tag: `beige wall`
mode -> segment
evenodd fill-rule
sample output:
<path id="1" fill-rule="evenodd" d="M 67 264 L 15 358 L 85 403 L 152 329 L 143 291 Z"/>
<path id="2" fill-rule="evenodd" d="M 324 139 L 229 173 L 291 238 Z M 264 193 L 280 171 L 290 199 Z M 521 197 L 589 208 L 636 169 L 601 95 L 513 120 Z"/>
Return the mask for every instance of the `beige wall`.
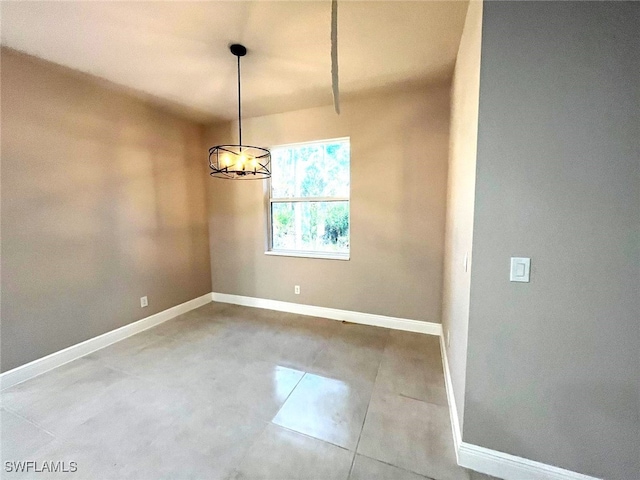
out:
<path id="1" fill-rule="evenodd" d="M 2 372 L 211 291 L 204 183 L 207 179 L 200 127 L 97 84 L 85 76 L 3 49 L 1 58 L 2 198 L 1 284 L 2 289 L 1 364 Z M 150 307 L 140 309 L 139 298 L 147 294 Z"/>
<path id="2" fill-rule="evenodd" d="M 640 55 L 640 5 L 636 2 L 515 2 L 488 2 L 484 4 L 476 189 L 465 405 L 463 437 L 464 441 L 608 480 L 640 479 L 640 123 Z M 531 283 L 509 283 L 509 257 L 531 256 Z"/>
<path id="3" fill-rule="evenodd" d="M 447 353 L 460 427 L 463 423 L 470 285 L 472 256 L 473 222 L 477 143 L 482 17 L 483 1 L 475 0 L 470 2 L 458 53 L 452 86 L 448 184 L 443 295 L 443 328 L 445 337 L 448 341 Z M 467 258 L 467 267 L 465 270 L 465 254 Z"/>
<path id="4" fill-rule="evenodd" d="M 347 261 L 268 256 L 264 254 L 266 239 L 264 192 L 262 182 L 236 182 L 214 179 L 208 181 L 213 291 L 435 322 L 440 322 L 449 114 L 449 86 L 437 86 L 343 102 L 341 115 L 337 116 L 329 106 L 250 119 L 243 122 L 243 138 L 246 143 L 265 146 L 349 136 L 351 140 L 351 260 Z M 231 141 L 237 127 L 228 125 L 209 131 L 207 146 Z M 301 295 L 294 295 L 294 285 L 301 285 Z"/>

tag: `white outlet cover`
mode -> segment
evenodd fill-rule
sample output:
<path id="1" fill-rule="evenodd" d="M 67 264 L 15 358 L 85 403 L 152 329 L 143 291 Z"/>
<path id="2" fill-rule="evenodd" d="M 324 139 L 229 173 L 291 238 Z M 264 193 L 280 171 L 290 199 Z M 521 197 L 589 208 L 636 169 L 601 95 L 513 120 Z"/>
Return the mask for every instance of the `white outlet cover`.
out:
<path id="1" fill-rule="evenodd" d="M 530 280 L 530 258 L 526 257 L 511 257 L 510 276 L 510 282 L 521 282 L 528 283 Z"/>
<path id="2" fill-rule="evenodd" d="M 140 298 L 140 304 L 143 308 L 148 306 L 148 300 L 147 296 L 144 296 Z"/>

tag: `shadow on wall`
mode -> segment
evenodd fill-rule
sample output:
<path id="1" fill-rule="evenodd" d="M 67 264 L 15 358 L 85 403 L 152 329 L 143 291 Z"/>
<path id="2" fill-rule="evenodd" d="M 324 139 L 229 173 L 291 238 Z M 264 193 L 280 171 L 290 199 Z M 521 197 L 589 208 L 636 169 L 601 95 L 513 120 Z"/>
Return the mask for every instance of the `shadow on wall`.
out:
<path id="1" fill-rule="evenodd" d="M 557 396 L 557 402 L 574 405 L 569 414 L 558 415 L 556 419 L 558 425 L 557 434 L 565 437 L 564 442 L 572 448 L 573 465 L 582 472 L 600 478 L 605 478 L 606 474 L 601 467 L 609 463 L 620 465 L 622 470 L 628 472 L 627 478 L 640 478 L 640 455 L 632 455 L 632 449 L 620 449 L 619 445 L 636 445 L 640 450 L 640 396 L 638 391 L 633 389 L 631 385 L 619 383 L 613 378 L 609 383 L 585 383 L 563 384 L 555 390 L 561 394 Z M 603 426 L 616 425 L 615 436 L 607 438 L 602 437 Z M 600 445 L 599 449 L 587 448 L 593 445 Z M 560 407 L 556 411 L 563 411 Z"/>
<path id="2" fill-rule="evenodd" d="M 213 286 L 214 292 L 252 296 L 257 296 L 260 285 L 256 273 L 257 256 L 263 256 L 265 250 L 264 243 L 266 232 L 264 224 L 264 182 L 259 180 L 231 180 L 209 177 L 205 180 L 208 182 L 207 189 L 216 194 L 211 196 L 209 210 L 211 234 L 211 259 L 213 271 L 222 272 L 232 270 L 234 274 L 215 279 Z"/>
<path id="3" fill-rule="evenodd" d="M 615 480 L 625 480 L 638 477 L 640 470 L 640 457 L 629 454 L 629 449 L 620 449 L 619 445 L 640 445 L 638 428 L 640 414 L 638 393 L 629 385 L 612 382 L 605 384 L 566 384 L 556 385 L 553 392 L 542 392 L 532 385 L 518 391 L 505 389 L 496 403 L 501 405 L 499 409 L 505 413 L 499 417 L 495 416 L 468 395 L 465 404 L 465 426 L 472 425 L 475 432 L 491 431 L 492 438 L 484 437 L 482 442 L 463 436 L 463 441 L 499 451 L 498 444 L 509 445 L 507 453 L 598 478 L 608 478 L 601 467 L 610 461 L 622 467 L 629 475 Z M 529 451 L 528 442 L 515 435 L 513 426 L 521 417 L 517 412 L 521 405 L 533 405 L 538 417 L 554 417 L 554 431 L 544 433 L 550 442 L 547 446 L 548 458 L 537 458 L 535 452 Z M 614 438 L 602 438 L 602 424 L 607 424 L 616 423 L 618 435 Z M 564 412 L 566 404 L 573 404 L 572 415 L 554 415 L 554 412 Z M 532 423 L 522 432 L 539 429 L 542 423 Z M 589 449 L 588 445 L 599 445 L 598 449 Z M 627 412 L 636 412 L 635 419 Z M 532 398 L 539 399 L 532 404 Z M 554 403 L 546 403 L 547 399 Z M 491 439 L 499 439 L 497 443 Z"/>
<path id="4" fill-rule="evenodd" d="M 201 295 L 211 290 L 203 159 L 200 127 L 119 93 L 108 90 L 59 67 L 2 50 L 2 369 L 9 369 Z M 140 311 L 139 297 L 149 295 L 150 307 Z"/>
<path id="5" fill-rule="evenodd" d="M 8 228 L 7 254 L 22 257 L 20 264 L 25 266 L 37 256 L 38 275 L 30 275 L 30 286 L 45 296 L 66 292 L 75 285 L 82 291 L 92 284 L 103 289 L 120 285 L 129 277 L 141 275 L 151 277 L 158 271 L 190 270 L 200 264 L 208 250 L 197 246 L 206 235 L 203 200 L 193 193 L 192 184 L 203 181 L 204 169 L 194 164 L 191 144 L 199 142 L 193 131 L 168 132 L 119 119 L 112 124 L 89 129 L 82 126 L 101 122 L 99 115 L 88 119 L 89 111 L 80 118 L 59 121 L 66 114 L 49 110 L 47 117 L 38 119 L 28 113 L 20 122 L 4 121 L 3 169 L 7 199 L 2 213 L 10 224 L 18 216 L 17 231 Z M 29 143 L 36 137 L 47 148 L 29 152 L 12 139 L 13 129 L 5 123 L 15 124 L 15 128 L 30 134 Z M 21 240 L 11 249 L 13 235 Z M 121 277 L 113 274 L 126 266 Z M 173 138 L 167 138 L 163 133 L 172 133 Z"/>

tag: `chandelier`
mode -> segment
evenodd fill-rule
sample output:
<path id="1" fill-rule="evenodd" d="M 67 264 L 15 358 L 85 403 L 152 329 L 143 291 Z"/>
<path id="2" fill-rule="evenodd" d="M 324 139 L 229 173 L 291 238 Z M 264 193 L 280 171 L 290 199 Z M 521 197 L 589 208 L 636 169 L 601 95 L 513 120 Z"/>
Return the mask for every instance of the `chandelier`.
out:
<path id="1" fill-rule="evenodd" d="M 247 145 L 242 145 L 241 89 L 240 58 L 246 55 L 247 50 L 242 44 L 232 44 L 229 48 L 231 53 L 237 57 L 238 103 L 238 145 L 219 145 L 209 148 L 209 164 L 211 171 L 210 175 L 215 178 L 255 180 L 269 178 L 271 174 L 270 168 L 271 156 L 270 151 L 265 148 Z"/>

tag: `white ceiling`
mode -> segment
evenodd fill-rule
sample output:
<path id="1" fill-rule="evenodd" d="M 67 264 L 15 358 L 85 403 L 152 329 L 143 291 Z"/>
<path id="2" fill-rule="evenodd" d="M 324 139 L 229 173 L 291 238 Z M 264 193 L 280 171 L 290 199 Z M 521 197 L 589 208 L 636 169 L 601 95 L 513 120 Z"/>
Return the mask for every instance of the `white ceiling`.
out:
<path id="1" fill-rule="evenodd" d="M 330 0 L 302 1 L 175 1 L 171 2 L 109 1 L 32 2 L 2 0 L 1 5 L 1 35 L 2 45 L 102 78 L 181 110 L 198 120 L 230 119 L 237 116 L 236 59 L 228 52 L 228 44 L 242 42 L 250 52 L 242 60 L 243 116 L 254 116 L 332 103 L 330 64 Z M 339 0 L 338 5 L 338 37 L 340 90 L 343 97 L 363 91 L 408 83 L 419 83 L 446 78 L 451 75 L 466 13 L 467 1 L 357 1 Z"/>

